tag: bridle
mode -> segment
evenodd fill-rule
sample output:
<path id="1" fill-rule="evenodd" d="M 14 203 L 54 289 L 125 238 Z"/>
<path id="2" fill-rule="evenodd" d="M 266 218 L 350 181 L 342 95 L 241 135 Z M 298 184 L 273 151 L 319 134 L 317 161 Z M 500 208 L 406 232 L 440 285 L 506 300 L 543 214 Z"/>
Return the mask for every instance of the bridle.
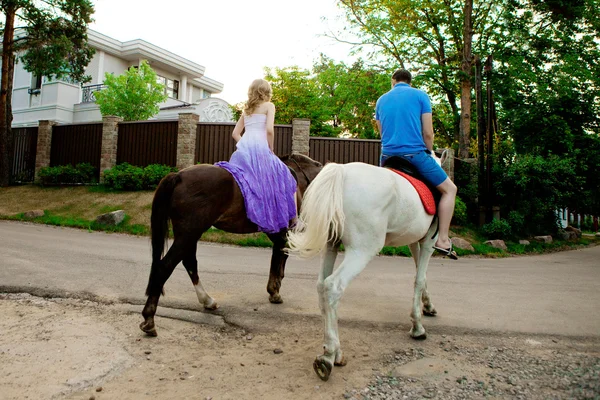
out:
<path id="1" fill-rule="evenodd" d="M 307 175 L 297 161 L 291 156 L 288 158 L 291 159 L 293 161 L 305 178 L 307 182 L 307 186 L 309 185 L 311 181 L 308 177 Z"/>

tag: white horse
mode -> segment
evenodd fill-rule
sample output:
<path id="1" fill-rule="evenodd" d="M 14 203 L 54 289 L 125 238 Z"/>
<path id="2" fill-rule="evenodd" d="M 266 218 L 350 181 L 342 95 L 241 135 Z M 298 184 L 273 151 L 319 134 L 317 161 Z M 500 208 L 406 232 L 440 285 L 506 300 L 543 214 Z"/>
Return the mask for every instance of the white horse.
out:
<path id="1" fill-rule="evenodd" d="M 418 193 L 407 179 L 387 169 L 363 163 L 338 164 L 329 162 L 321 171 L 305 192 L 297 229 L 288 233 L 289 252 L 307 259 L 325 250 L 317 285 L 319 303 L 325 326 L 324 342 L 324 354 L 317 357 L 313 364 L 315 371 L 322 380 L 328 380 L 334 365 L 341 366 L 346 364 L 339 342 L 337 308 L 343 293 L 350 283 L 385 246 L 397 246 L 408 245 L 416 265 L 416 275 L 411 315 L 412 327 L 409 334 L 416 339 L 426 339 L 426 332 L 421 323 L 422 313 L 433 316 L 437 313 L 427 292 L 426 273 L 437 237 L 437 218 L 426 213 Z M 334 272 L 334 264 L 340 244 L 345 247 L 345 259 Z"/>

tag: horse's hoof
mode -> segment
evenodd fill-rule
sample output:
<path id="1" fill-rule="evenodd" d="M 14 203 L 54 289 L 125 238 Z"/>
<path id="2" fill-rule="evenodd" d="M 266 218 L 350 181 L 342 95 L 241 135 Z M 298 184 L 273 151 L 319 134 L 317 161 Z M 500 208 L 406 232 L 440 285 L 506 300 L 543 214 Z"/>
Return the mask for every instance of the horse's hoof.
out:
<path id="1" fill-rule="evenodd" d="M 437 315 L 437 311 L 434 309 L 426 310 L 428 309 L 423 309 L 423 315 L 426 316 L 431 317 L 435 317 Z"/>
<path id="2" fill-rule="evenodd" d="M 421 341 L 426 339 L 427 338 L 427 334 L 425 333 L 422 334 L 414 336 L 411 333 L 411 337 L 415 340 L 417 340 Z"/>
<path id="3" fill-rule="evenodd" d="M 326 381 L 329 379 L 332 369 L 332 365 L 325 359 L 318 357 L 317 357 L 313 363 L 313 368 L 321 380 Z"/>
<path id="4" fill-rule="evenodd" d="M 269 297 L 269 301 L 274 304 L 279 304 L 283 303 L 283 300 L 280 294 L 275 294 L 277 295 L 272 295 Z"/>
<path id="5" fill-rule="evenodd" d="M 206 305 L 204 305 L 204 307 L 206 310 L 210 310 L 213 311 L 218 309 L 219 307 L 218 303 L 217 302 L 213 300 L 210 304 Z"/>
<path id="6" fill-rule="evenodd" d="M 157 332 L 154 326 L 152 324 L 152 326 L 148 323 L 145 321 L 141 323 L 140 324 L 140 329 L 144 332 L 149 336 L 155 337 L 157 336 Z"/>
<path id="7" fill-rule="evenodd" d="M 347 361 L 345 356 L 342 356 L 341 360 L 338 362 L 339 361 L 334 362 L 334 365 L 337 366 L 343 366 L 347 365 Z"/>

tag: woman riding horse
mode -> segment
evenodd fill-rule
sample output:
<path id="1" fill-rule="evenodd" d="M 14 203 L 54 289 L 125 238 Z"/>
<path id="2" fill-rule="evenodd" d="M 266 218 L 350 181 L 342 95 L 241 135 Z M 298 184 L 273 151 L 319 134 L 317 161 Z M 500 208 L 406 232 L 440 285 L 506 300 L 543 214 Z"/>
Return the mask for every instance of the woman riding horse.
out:
<path id="1" fill-rule="evenodd" d="M 229 162 L 221 162 L 214 165 L 197 165 L 166 176 L 156 190 L 152 206 L 151 224 L 153 261 L 146 293 L 148 298 L 142 313 L 144 320 L 139 327 L 149 335 L 156 335 L 154 316 L 165 283 L 181 260 L 192 281 L 199 301 L 204 308 L 213 310 L 219 307 L 213 298 L 206 293 L 198 277 L 196 255 L 197 243 L 203 233 L 212 226 L 228 232 L 241 233 L 265 232 L 273 243 L 270 273 L 267 288 L 272 303 L 282 303 L 279 291 L 284 274 L 287 254 L 283 252 L 286 242 L 287 228 L 296 215 L 296 196 L 300 200 L 304 190 L 321 169 L 321 164 L 305 156 L 295 154 L 280 159 L 273 153 L 274 129 L 274 105 L 270 103 L 271 88 L 265 80 L 255 80 L 250 87 L 247 105 L 232 134 L 237 143 L 237 148 Z M 164 258 L 162 257 L 169 231 L 167 226 L 170 218 L 173 227 L 174 241 Z"/>

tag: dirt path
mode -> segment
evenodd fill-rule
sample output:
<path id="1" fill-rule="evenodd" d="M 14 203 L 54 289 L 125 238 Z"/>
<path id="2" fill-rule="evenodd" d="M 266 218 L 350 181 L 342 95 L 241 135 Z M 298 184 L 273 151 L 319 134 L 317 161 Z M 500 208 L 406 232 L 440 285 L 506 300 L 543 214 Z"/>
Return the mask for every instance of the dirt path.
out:
<path id="1" fill-rule="evenodd" d="M 262 329 L 250 332 L 226 323 L 201 324 L 167 318 L 156 318 L 160 329 L 158 338 L 145 337 L 137 327 L 140 320 L 139 307 L 120 304 L 109 305 L 74 299 L 44 299 L 22 294 L 1 294 L 0 302 L 0 398 L 5 399 L 224 399 L 441 398 L 480 398 L 486 394 L 494 398 L 581 398 L 599 396 L 600 339 L 533 335 L 502 335 L 480 332 L 460 332 L 452 328 L 437 327 L 424 342 L 415 342 L 407 336 L 408 325 L 357 323 L 340 322 L 341 338 L 349 362 L 346 367 L 336 368 L 329 382 L 321 382 L 312 370 L 312 362 L 322 343 L 321 320 L 311 317 L 279 318 L 266 321 Z"/>

